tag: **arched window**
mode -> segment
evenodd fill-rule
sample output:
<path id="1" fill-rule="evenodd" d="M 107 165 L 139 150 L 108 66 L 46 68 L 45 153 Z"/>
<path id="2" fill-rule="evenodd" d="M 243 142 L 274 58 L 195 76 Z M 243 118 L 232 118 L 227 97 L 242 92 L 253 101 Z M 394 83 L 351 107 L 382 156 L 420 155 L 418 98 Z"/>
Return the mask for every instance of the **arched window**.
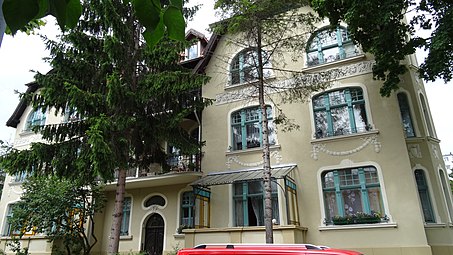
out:
<path id="1" fill-rule="evenodd" d="M 40 108 L 38 108 L 30 113 L 27 118 L 27 120 L 25 124 L 25 131 L 32 131 L 32 128 L 36 126 L 43 126 L 45 123 L 46 119 L 46 115 L 44 111 Z"/>
<path id="2" fill-rule="evenodd" d="M 248 107 L 235 112 L 231 116 L 232 147 L 233 150 L 243 150 L 251 148 L 262 147 L 262 118 L 261 109 L 258 107 Z M 274 124 L 272 118 L 272 108 L 267 105 L 266 112 L 268 120 L 269 138 L 269 144 L 273 146 L 276 142 L 276 137 Z"/>
<path id="3" fill-rule="evenodd" d="M 351 223 L 373 223 L 380 222 L 380 217 L 383 216 L 384 210 L 378 174 L 376 168 L 371 166 L 365 166 L 365 167 L 342 169 L 324 172 L 321 175 L 325 209 L 326 222 L 333 222 L 335 225 L 335 219 L 351 220 L 361 218 L 365 218 L 369 220 L 376 220 L 373 222 L 348 222 Z"/>
<path id="4" fill-rule="evenodd" d="M 361 87 L 350 87 L 328 92 L 315 96 L 312 101 L 313 105 L 315 130 L 315 137 L 319 138 L 365 132 L 370 128 L 365 107 L 365 101 Z"/>
<path id="5" fill-rule="evenodd" d="M 358 53 L 352 41 L 346 28 L 342 27 L 333 28 L 329 27 L 318 31 L 314 34 L 308 42 L 307 53 L 307 66 L 312 66 L 320 64 L 332 62 L 337 60 L 344 59 L 349 57 L 356 56 Z"/>
<path id="6" fill-rule="evenodd" d="M 145 201 L 144 206 L 147 207 L 154 205 L 163 206 L 165 206 L 166 202 L 164 198 L 163 197 L 159 195 L 156 195 L 149 198 Z"/>
<path id="7" fill-rule="evenodd" d="M 433 137 L 435 137 L 434 131 L 430 117 L 428 109 L 425 98 L 424 97 L 421 93 L 420 96 L 420 97 L 423 113 L 427 128 L 427 135 Z"/>
<path id="8" fill-rule="evenodd" d="M 402 121 L 403 126 L 406 137 L 415 137 L 415 133 L 411 115 L 410 110 L 408 99 L 406 93 L 402 92 L 401 92 L 397 94 L 397 95 Z"/>
<path id="9" fill-rule="evenodd" d="M 435 223 L 435 220 L 432 205 L 428 187 L 428 184 L 426 180 L 424 171 L 419 169 L 418 169 L 414 171 L 416 182 L 419 195 L 420 201 L 422 207 L 424 219 L 426 223 Z"/>
<path id="10" fill-rule="evenodd" d="M 242 51 L 237 54 L 233 59 L 230 66 L 230 79 L 231 85 L 239 84 L 254 81 L 258 79 L 258 63 L 257 50 L 249 48 Z M 268 58 L 267 54 L 263 51 L 263 77 L 268 78 L 271 74 L 271 65 Z"/>
<path id="11" fill-rule="evenodd" d="M 450 191 L 450 187 L 447 182 L 447 179 L 444 172 L 441 170 L 439 170 L 439 174 L 440 178 L 442 191 L 443 191 L 447 209 L 447 213 L 449 218 L 449 222 L 452 222 L 453 214 L 453 208 L 452 199 L 450 195 L 451 189 Z"/>

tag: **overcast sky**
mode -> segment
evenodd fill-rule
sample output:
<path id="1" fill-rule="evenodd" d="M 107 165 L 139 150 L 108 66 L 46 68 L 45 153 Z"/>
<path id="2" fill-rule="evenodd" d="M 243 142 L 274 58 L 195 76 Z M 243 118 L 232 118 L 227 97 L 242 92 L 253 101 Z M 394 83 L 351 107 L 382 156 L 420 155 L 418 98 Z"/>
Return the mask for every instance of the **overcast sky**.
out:
<path id="1" fill-rule="evenodd" d="M 37 35 L 27 35 L 20 33 L 13 37 L 6 35 L 3 40 L 0 50 L 0 140 L 12 142 L 14 137 L 15 129 L 6 126 L 6 122 L 13 112 L 19 101 L 18 95 L 13 92 L 17 90 L 23 93 L 26 89 L 25 84 L 33 81 L 33 73 L 29 70 L 36 70 L 44 73 L 50 70 L 50 66 L 41 59 L 46 56 L 47 58 L 48 54 L 42 41 Z M 434 83 L 425 84 L 428 96 L 429 105 L 433 116 L 435 126 L 443 154 L 447 154 L 453 151 L 453 130 L 451 127 L 452 106 L 451 101 L 453 98 L 453 83 L 445 84 L 441 81 Z M 195 0 L 195 2 L 203 3 L 203 7 L 196 15 L 194 21 L 190 22 L 188 27 L 209 35 L 206 30 L 209 24 L 215 21 L 212 1 Z M 41 33 L 52 36 L 57 32 L 52 24 L 54 20 L 50 20 L 48 25 L 42 29 Z"/>

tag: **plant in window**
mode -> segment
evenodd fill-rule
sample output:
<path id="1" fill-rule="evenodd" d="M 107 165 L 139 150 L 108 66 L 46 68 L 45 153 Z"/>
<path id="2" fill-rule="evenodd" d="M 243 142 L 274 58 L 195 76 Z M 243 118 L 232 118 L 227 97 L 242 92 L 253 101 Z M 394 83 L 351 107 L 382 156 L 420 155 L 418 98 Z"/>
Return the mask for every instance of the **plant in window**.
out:
<path id="1" fill-rule="evenodd" d="M 336 216 L 332 217 L 332 222 L 334 225 L 338 225 L 359 224 L 368 224 L 377 223 L 381 222 L 381 218 L 382 218 L 381 214 L 377 212 L 373 212 L 369 214 L 368 213 L 360 212 L 356 212 L 358 213 L 341 216 Z"/>

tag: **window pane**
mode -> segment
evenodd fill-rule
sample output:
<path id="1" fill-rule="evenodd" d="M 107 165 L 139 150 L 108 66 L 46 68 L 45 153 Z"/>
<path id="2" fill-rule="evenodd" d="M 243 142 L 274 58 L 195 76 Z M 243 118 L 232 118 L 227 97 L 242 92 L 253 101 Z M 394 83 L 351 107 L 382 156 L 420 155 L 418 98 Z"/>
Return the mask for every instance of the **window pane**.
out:
<path id="1" fill-rule="evenodd" d="M 234 126 L 232 127 L 233 135 L 233 149 L 236 150 L 241 150 L 242 148 L 242 137 L 241 132 L 242 134 L 241 126 Z"/>
<path id="2" fill-rule="evenodd" d="M 333 172 L 329 172 L 325 174 L 323 180 L 323 188 L 333 188 L 334 186 L 334 176 Z"/>
<path id="3" fill-rule="evenodd" d="M 269 121 L 268 124 L 269 133 L 268 138 L 270 146 L 271 145 L 275 145 L 276 143 L 276 137 L 275 126 L 273 122 L 271 121 Z"/>
<path id="4" fill-rule="evenodd" d="M 342 107 L 340 108 L 336 108 L 332 109 L 331 113 L 333 122 L 333 132 L 335 136 L 340 135 L 350 134 L 351 133 L 349 112 L 347 107 Z"/>
<path id="5" fill-rule="evenodd" d="M 400 111 L 403 126 L 406 137 L 415 137 L 415 133 L 414 130 L 408 101 L 407 96 L 405 93 L 399 93 L 397 94 Z"/>
<path id="6" fill-rule="evenodd" d="M 198 57 L 198 45 L 196 44 L 188 48 L 188 59 L 193 59 Z"/>
<path id="7" fill-rule="evenodd" d="M 235 226 L 244 226 L 244 211 L 243 204 L 242 200 L 236 199 L 235 200 L 235 222 Z"/>
<path id="8" fill-rule="evenodd" d="M 333 46 L 331 45 L 336 45 L 338 44 L 336 34 L 336 30 L 333 30 L 328 29 L 321 31 L 318 36 L 319 40 L 319 41 L 322 47 Z"/>
<path id="9" fill-rule="evenodd" d="M 350 215 L 354 214 L 358 212 L 363 212 L 362 202 L 360 189 L 354 189 L 352 190 L 346 190 L 342 191 L 342 195 L 344 203 L 344 209 L 345 215 Z"/>
<path id="10" fill-rule="evenodd" d="M 336 199 L 336 195 L 334 191 L 327 191 L 329 192 L 324 192 L 324 197 L 326 209 L 326 217 L 327 219 L 331 219 L 334 216 L 340 215 L 337 205 Z"/>
<path id="11" fill-rule="evenodd" d="M 131 208 L 131 197 L 125 197 L 123 203 L 123 216 L 120 230 L 120 234 L 121 236 L 125 236 L 129 235 L 129 227 Z"/>
<path id="12" fill-rule="evenodd" d="M 365 105 L 363 104 L 355 104 L 353 107 L 354 116 L 355 120 L 355 127 L 357 132 L 363 132 L 367 131 L 367 118 L 366 114 Z"/>
<path id="13" fill-rule="evenodd" d="M 347 104 L 346 103 L 345 90 L 339 90 L 335 91 L 328 93 L 330 106 L 334 106 Z"/>
<path id="14" fill-rule="evenodd" d="M 324 111 L 319 111 L 315 112 L 315 124 L 316 134 L 316 138 L 322 138 L 328 136 L 328 132 L 327 113 Z"/>
<path id="15" fill-rule="evenodd" d="M 250 124 L 246 124 L 246 136 L 247 148 L 252 148 L 259 147 L 261 146 L 260 139 L 260 123 L 255 122 L 255 123 Z"/>
<path id="16" fill-rule="evenodd" d="M 327 63 L 335 61 L 340 59 L 339 48 L 337 47 L 333 48 L 331 48 L 323 51 L 324 63 Z"/>
<path id="17" fill-rule="evenodd" d="M 382 204 L 382 199 L 380 189 L 379 187 L 374 187 L 376 188 L 369 188 L 367 189 L 368 193 L 368 199 L 370 204 L 369 205 L 371 212 L 376 212 L 381 214 L 382 216 L 384 213 L 384 212 Z"/>
<path id="18" fill-rule="evenodd" d="M 349 186 L 355 186 L 360 185 L 359 173 L 358 169 L 346 169 L 348 170 L 337 171 L 339 172 L 340 186 L 344 187 L 344 186 L 348 187 Z"/>

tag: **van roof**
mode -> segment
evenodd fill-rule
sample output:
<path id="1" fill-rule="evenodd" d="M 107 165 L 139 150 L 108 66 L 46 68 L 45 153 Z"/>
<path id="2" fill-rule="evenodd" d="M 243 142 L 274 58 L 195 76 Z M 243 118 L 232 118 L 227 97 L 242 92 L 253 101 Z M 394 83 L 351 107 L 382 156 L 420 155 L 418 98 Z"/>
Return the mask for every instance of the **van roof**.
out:
<path id="1" fill-rule="evenodd" d="M 178 251 L 178 255 L 252 255 L 256 254 L 265 255 L 294 255 L 305 254 L 309 249 L 310 254 L 317 255 L 315 254 L 344 255 L 360 255 L 361 253 L 354 251 L 335 249 L 325 246 L 319 246 L 311 244 L 230 244 L 221 243 L 217 244 L 201 244 L 192 248 L 188 248 Z"/>

